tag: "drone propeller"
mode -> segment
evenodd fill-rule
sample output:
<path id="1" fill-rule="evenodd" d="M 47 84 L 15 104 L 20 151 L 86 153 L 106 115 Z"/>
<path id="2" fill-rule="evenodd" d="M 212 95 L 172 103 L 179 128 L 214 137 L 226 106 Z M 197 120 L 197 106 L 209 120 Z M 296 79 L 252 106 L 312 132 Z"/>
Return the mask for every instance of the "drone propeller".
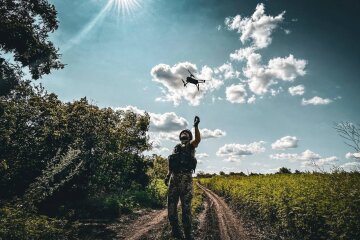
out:
<path id="1" fill-rule="evenodd" d="M 187 70 L 190 74 L 190 76 L 195 77 L 188 69 Z"/>

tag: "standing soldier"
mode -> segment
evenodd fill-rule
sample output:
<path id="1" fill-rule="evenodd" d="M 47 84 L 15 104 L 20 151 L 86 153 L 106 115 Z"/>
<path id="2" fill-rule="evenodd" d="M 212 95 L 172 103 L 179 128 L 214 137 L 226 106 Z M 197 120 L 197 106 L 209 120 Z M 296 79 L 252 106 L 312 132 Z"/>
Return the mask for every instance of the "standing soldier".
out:
<path id="1" fill-rule="evenodd" d="M 165 184 L 169 185 L 168 190 L 168 216 L 172 230 L 173 237 L 182 239 L 182 233 L 179 226 L 177 207 L 180 197 L 182 210 L 182 221 L 185 235 L 185 239 L 193 239 L 191 223 L 191 210 L 192 188 L 192 173 L 195 172 L 196 165 L 195 150 L 200 142 L 200 132 L 198 126 L 200 122 L 200 118 L 196 115 L 194 120 L 195 136 L 194 141 L 190 130 L 186 129 L 180 132 L 179 138 L 181 143 L 176 145 L 172 154 L 168 157 L 169 163 L 169 170 L 165 180 Z"/>
<path id="2" fill-rule="evenodd" d="M 201 139 L 198 127 L 200 120 L 199 116 L 195 116 L 194 120 L 195 138 L 193 141 L 191 131 L 187 129 L 182 131 L 179 136 L 181 143 L 176 145 L 174 149 L 173 154 L 168 157 L 169 163 L 169 170 L 164 184 L 168 185 L 168 216 L 170 224 L 172 228 L 172 234 L 174 238 L 182 239 L 183 237 L 178 221 L 177 206 L 180 198 L 181 201 L 182 213 L 182 221 L 186 240 L 193 240 L 192 231 L 191 205 L 192 195 L 192 174 L 195 170 L 196 166 L 195 149 L 198 145 Z"/>

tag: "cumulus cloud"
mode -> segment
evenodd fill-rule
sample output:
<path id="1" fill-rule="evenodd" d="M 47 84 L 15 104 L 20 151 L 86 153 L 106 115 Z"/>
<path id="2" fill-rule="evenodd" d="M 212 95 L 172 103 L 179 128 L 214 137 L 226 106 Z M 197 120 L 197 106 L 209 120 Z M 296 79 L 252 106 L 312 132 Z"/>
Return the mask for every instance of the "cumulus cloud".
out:
<path id="1" fill-rule="evenodd" d="M 303 98 L 302 101 L 302 105 L 326 105 L 332 102 L 332 100 L 327 98 L 323 98 L 316 96 L 312 98 L 307 100 Z"/>
<path id="2" fill-rule="evenodd" d="M 320 166 L 331 165 L 335 164 L 338 160 L 339 159 L 335 156 L 326 157 L 324 158 L 320 155 L 309 150 L 305 150 L 305 151 L 299 154 L 296 153 L 294 154 L 285 153 L 275 154 L 270 155 L 270 158 L 275 159 L 281 160 L 300 161 L 303 167 L 304 166 Z"/>
<path id="3" fill-rule="evenodd" d="M 207 160 L 204 160 L 210 156 L 206 153 L 197 153 L 196 156 L 198 164 L 201 164 L 205 162 Z"/>
<path id="4" fill-rule="evenodd" d="M 346 163 L 340 166 L 340 168 L 341 168 L 346 171 L 360 171 L 360 162 L 350 162 Z"/>
<path id="5" fill-rule="evenodd" d="M 256 99 L 255 95 L 253 95 L 249 98 L 248 98 L 247 102 L 248 104 L 252 104 L 255 103 Z"/>
<path id="6" fill-rule="evenodd" d="M 284 88 L 280 87 L 279 88 L 275 90 L 276 89 L 270 89 L 271 96 L 275 96 L 279 94 L 279 93 L 283 91 L 283 89 Z"/>
<path id="7" fill-rule="evenodd" d="M 186 119 L 177 115 L 176 113 L 172 112 L 167 112 L 162 114 L 150 113 L 151 122 L 150 126 L 150 130 L 159 132 L 162 131 L 166 132 L 179 130 L 183 129 L 187 127 L 188 123 Z"/>
<path id="8" fill-rule="evenodd" d="M 142 110 L 135 106 L 127 105 L 129 106 L 123 107 L 115 107 L 113 108 L 115 111 L 120 110 L 127 112 L 127 111 L 134 112 L 134 113 L 143 115 L 145 112 L 146 111 Z"/>
<path id="9" fill-rule="evenodd" d="M 201 139 L 206 140 L 204 139 L 218 138 L 222 137 L 226 135 L 226 132 L 222 130 L 218 129 L 213 130 L 205 128 L 202 128 L 200 129 Z M 168 140 L 172 141 L 177 142 L 179 141 L 179 137 L 180 131 L 172 131 L 170 132 L 160 132 L 159 134 L 159 138 L 161 139 Z M 194 133 L 194 129 L 192 129 L 193 135 Z"/>
<path id="10" fill-rule="evenodd" d="M 209 157 L 210 156 L 206 153 L 197 153 L 196 156 L 197 158 L 201 159 Z"/>
<path id="11" fill-rule="evenodd" d="M 250 90 L 256 94 L 261 95 L 267 93 L 270 86 L 276 84 L 277 84 L 277 80 L 288 81 L 294 81 L 298 76 L 302 76 L 306 74 L 305 68 L 308 61 L 301 59 L 297 59 L 291 54 L 284 58 L 279 57 L 275 58 L 269 60 L 268 64 L 265 65 L 261 63 L 262 57 L 260 54 L 255 52 L 256 48 L 252 47 L 248 47 L 246 48 L 240 49 L 229 55 L 232 60 L 245 61 L 246 65 L 243 71 L 243 75 L 248 78 L 248 83 Z"/>
<path id="12" fill-rule="evenodd" d="M 234 68 L 231 63 L 224 63 L 224 64 L 214 70 L 214 73 L 218 75 L 221 78 L 227 80 L 227 79 L 231 79 L 239 77 L 240 73 L 239 71 L 234 70 Z"/>
<path id="13" fill-rule="evenodd" d="M 316 160 L 320 159 L 321 157 L 320 155 L 313 152 L 309 150 L 305 150 L 305 151 L 299 154 L 295 153 L 295 154 L 286 153 L 274 154 L 270 155 L 270 157 L 271 159 L 286 160 L 294 161 L 299 160 L 301 161 Z"/>
<path id="14" fill-rule="evenodd" d="M 271 145 L 272 149 L 281 150 L 283 150 L 291 148 L 297 148 L 298 146 L 298 142 L 299 140 L 294 136 L 286 136 L 277 140 L 273 143 Z"/>
<path id="15" fill-rule="evenodd" d="M 163 140 L 167 140 L 175 142 L 178 142 L 179 140 L 179 135 L 180 131 L 176 131 L 178 132 L 160 132 L 159 134 L 159 138 Z"/>
<path id="16" fill-rule="evenodd" d="M 252 40 L 254 45 L 259 48 L 263 48 L 268 46 L 272 40 L 271 35 L 275 28 L 284 20 L 283 16 L 286 12 L 283 12 L 276 16 L 265 15 L 265 8 L 263 4 L 257 4 L 255 11 L 251 17 L 241 17 L 239 14 L 234 17 L 230 17 L 226 18 L 225 23 L 229 30 L 236 30 L 240 35 L 240 39 L 243 44 L 248 40 Z"/>
<path id="17" fill-rule="evenodd" d="M 289 81 L 293 81 L 297 76 L 301 76 L 305 75 L 306 71 L 304 70 L 306 65 L 306 61 L 301 59 L 297 59 L 291 54 L 285 58 L 276 58 L 269 60 L 268 65 L 261 65 L 261 55 L 255 53 L 251 53 L 246 59 L 247 63 L 245 68 L 243 70 L 244 75 L 248 78 L 248 82 L 250 90 L 254 93 L 258 95 L 262 95 L 268 92 L 269 87 L 272 85 L 277 84 L 277 80 Z"/>
<path id="18" fill-rule="evenodd" d="M 262 56 L 258 53 L 256 51 L 262 48 L 268 47 L 272 41 L 271 34 L 284 19 L 283 16 L 285 12 L 283 12 L 276 16 L 271 16 L 265 15 L 265 9 L 263 4 L 258 4 L 255 11 L 252 16 L 243 18 L 239 15 L 232 18 L 226 18 L 225 23 L 229 30 L 236 30 L 240 35 L 241 42 L 244 43 L 248 40 L 252 40 L 249 47 L 242 48 L 230 54 L 230 59 L 238 61 L 246 61 L 246 66 L 243 70 L 243 75 L 248 78 L 248 84 L 251 91 L 258 95 L 262 95 L 268 92 L 270 86 L 278 83 L 277 80 L 288 81 L 294 81 L 298 76 L 302 76 L 306 74 L 305 68 L 307 63 L 306 60 L 300 59 L 296 59 L 291 53 L 286 57 L 277 57 L 269 60 L 268 64 L 262 64 L 261 62 Z"/>
<path id="19" fill-rule="evenodd" d="M 288 90 L 289 92 L 292 96 L 299 95 L 301 96 L 302 95 L 305 93 L 305 89 L 304 85 L 299 85 L 290 87 L 289 88 Z"/>
<path id="20" fill-rule="evenodd" d="M 330 156 L 332 157 L 322 158 L 317 161 L 316 160 L 316 165 L 320 166 L 329 165 L 334 165 L 339 159 L 335 156 Z"/>
<path id="21" fill-rule="evenodd" d="M 234 84 L 226 88 L 226 98 L 229 102 L 234 103 L 245 103 L 247 94 L 245 87 L 243 84 L 239 84 L 235 85 Z"/>
<path id="22" fill-rule="evenodd" d="M 360 160 L 360 152 L 358 153 L 353 153 L 347 152 L 349 153 L 346 153 L 345 157 L 348 159 L 355 159 Z"/>
<path id="23" fill-rule="evenodd" d="M 197 76 L 200 79 L 207 80 L 206 84 L 201 84 L 200 91 L 192 84 L 188 84 L 185 89 L 182 79 L 185 81 L 189 75 L 188 71 L 195 73 L 197 70 L 197 66 L 189 62 L 183 62 L 176 64 L 172 67 L 166 64 L 159 64 L 153 67 L 151 71 L 151 76 L 153 77 L 153 81 L 157 82 L 161 84 L 164 96 L 160 97 L 155 100 L 160 101 L 170 101 L 174 103 L 174 105 L 179 105 L 182 99 L 188 101 L 189 105 L 195 106 L 200 104 L 201 99 L 203 98 L 205 94 L 219 88 L 223 83 L 223 82 L 219 80 L 214 77 L 214 72 L 211 68 L 207 66 L 203 66 L 200 72 Z"/>
<path id="24" fill-rule="evenodd" d="M 222 130 L 218 129 L 212 130 L 205 128 L 201 128 L 200 130 L 201 138 L 204 139 L 217 138 L 222 137 L 226 135 L 226 132 Z"/>
<path id="25" fill-rule="evenodd" d="M 225 144 L 224 146 L 220 147 L 216 153 L 216 155 L 222 157 L 226 157 L 226 160 L 231 161 L 235 161 L 240 158 L 239 157 L 256 154 L 256 153 L 260 153 L 265 151 L 265 148 L 263 147 L 264 141 L 258 141 L 260 142 L 255 142 L 248 144 L 238 144 L 234 143 L 230 144 Z"/>
<path id="26" fill-rule="evenodd" d="M 188 125 L 188 121 L 184 118 L 177 115 L 176 113 L 172 112 L 168 112 L 161 114 L 149 112 L 150 118 L 150 131 L 155 132 L 169 132 L 174 131 L 181 130 L 187 127 Z M 131 111 L 138 114 L 143 114 L 146 112 L 145 111 L 138 108 L 139 107 L 129 105 L 129 106 L 124 107 L 120 107 L 114 108 L 116 110 Z"/>

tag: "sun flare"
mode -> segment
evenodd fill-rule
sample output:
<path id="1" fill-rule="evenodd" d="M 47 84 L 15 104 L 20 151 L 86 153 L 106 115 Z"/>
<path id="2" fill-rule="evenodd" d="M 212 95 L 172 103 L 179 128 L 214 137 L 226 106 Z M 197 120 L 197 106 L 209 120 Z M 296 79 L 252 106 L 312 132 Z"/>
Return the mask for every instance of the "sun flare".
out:
<path id="1" fill-rule="evenodd" d="M 109 0 L 111 3 L 112 7 L 113 7 L 117 10 L 120 15 L 120 13 L 123 15 L 129 15 L 131 14 L 142 5 L 140 4 L 141 0 Z"/>

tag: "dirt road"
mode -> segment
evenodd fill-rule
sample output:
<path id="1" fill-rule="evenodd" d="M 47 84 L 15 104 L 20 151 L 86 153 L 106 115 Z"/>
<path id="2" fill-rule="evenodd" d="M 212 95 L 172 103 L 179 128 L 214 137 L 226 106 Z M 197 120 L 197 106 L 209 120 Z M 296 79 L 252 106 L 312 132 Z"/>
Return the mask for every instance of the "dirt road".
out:
<path id="1" fill-rule="evenodd" d="M 210 190 L 197 183 L 200 188 L 204 193 L 205 198 L 204 205 L 204 209 L 198 216 L 198 222 L 197 229 L 194 229 L 195 233 L 195 239 L 203 239 L 210 240 L 214 239 L 229 240 L 235 240 L 248 239 L 241 222 L 222 198 Z M 170 239 L 170 230 L 167 219 L 167 212 L 165 208 L 164 210 L 154 210 L 142 213 L 137 218 L 122 224 L 114 225 L 111 229 L 117 233 L 116 239 L 136 240 L 153 239 Z"/>

